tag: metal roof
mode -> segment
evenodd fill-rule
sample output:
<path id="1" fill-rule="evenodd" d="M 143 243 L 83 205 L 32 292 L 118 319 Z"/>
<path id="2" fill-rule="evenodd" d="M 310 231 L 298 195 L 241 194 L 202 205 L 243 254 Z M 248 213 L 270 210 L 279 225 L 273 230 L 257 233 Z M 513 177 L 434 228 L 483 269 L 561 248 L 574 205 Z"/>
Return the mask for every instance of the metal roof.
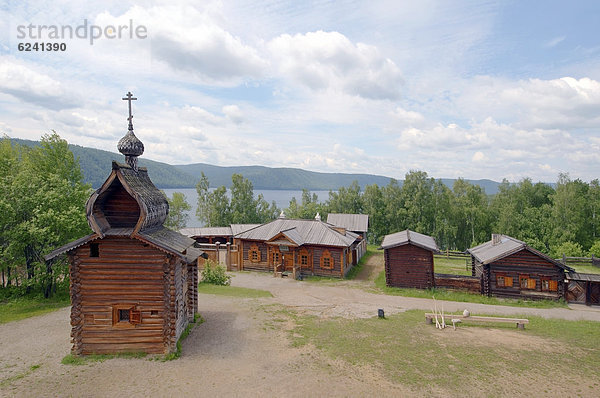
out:
<path id="1" fill-rule="evenodd" d="M 482 264 L 488 264 L 523 250 L 527 250 L 532 253 L 540 257 L 541 257 L 565 270 L 571 270 L 573 269 L 530 247 L 524 242 L 506 235 L 497 235 L 498 241 L 495 245 L 493 239 L 489 241 L 467 250 L 476 260 Z"/>
<path id="2" fill-rule="evenodd" d="M 295 227 L 281 232 L 285 237 L 297 246 L 301 246 L 304 242 L 303 238 L 298 231 Z"/>
<path id="3" fill-rule="evenodd" d="M 387 249 L 398 246 L 404 245 L 409 243 L 434 252 L 438 252 L 439 250 L 434 238 L 430 236 L 411 231 L 409 229 L 385 236 L 381 245 L 380 249 Z"/>
<path id="4" fill-rule="evenodd" d="M 369 216 L 364 214 L 349 214 L 329 213 L 327 219 L 327 223 L 332 224 L 336 226 L 344 228 L 351 231 L 366 232 L 368 231 L 368 222 Z"/>
<path id="5" fill-rule="evenodd" d="M 232 236 L 232 231 L 230 227 L 194 227 L 190 228 L 184 228 L 179 230 L 180 233 L 186 236 L 190 237 L 213 236 Z"/>
<path id="6" fill-rule="evenodd" d="M 600 274 L 588 274 L 584 273 L 568 272 L 566 277 L 570 280 L 588 281 L 593 282 L 600 282 Z"/>
<path id="7" fill-rule="evenodd" d="M 356 234 L 348 234 L 344 235 L 333 229 L 333 226 L 318 220 L 306 220 L 279 218 L 273 221 L 256 227 L 241 233 L 235 235 L 235 238 L 262 241 L 268 241 L 272 239 L 281 232 L 285 231 L 290 233 L 288 237 L 293 236 L 295 240 L 301 241 L 305 244 L 309 244 L 329 246 L 347 247 L 352 245 L 356 239 Z M 293 228 L 296 232 L 289 232 Z"/>
<path id="8" fill-rule="evenodd" d="M 231 224 L 230 228 L 233 235 L 237 235 L 238 234 L 246 231 L 253 228 L 260 226 L 262 224 Z"/>

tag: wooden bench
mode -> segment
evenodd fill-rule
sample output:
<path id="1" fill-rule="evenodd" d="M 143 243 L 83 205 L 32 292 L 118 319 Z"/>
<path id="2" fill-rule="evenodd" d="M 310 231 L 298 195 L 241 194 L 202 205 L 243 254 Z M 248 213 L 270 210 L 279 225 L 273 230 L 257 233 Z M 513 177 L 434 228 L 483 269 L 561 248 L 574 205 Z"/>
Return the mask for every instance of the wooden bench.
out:
<path id="1" fill-rule="evenodd" d="M 519 329 L 525 329 L 525 324 L 529 323 L 529 319 L 513 318 L 495 317 L 479 316 L 475 316 L 471 315 L 469 316 L 448 314 L 444 314 L 445 320 L 459 320 L 462 322 L 472 321 L 475 322 L 488 322 L 511 323 L 515 323 Z M 431 324 L 435 317 L 435 313 L 425 313 L 426 323 Z M 442 315 L 438 314 L 438 318 L 441 323 L 441 316 Z"/>

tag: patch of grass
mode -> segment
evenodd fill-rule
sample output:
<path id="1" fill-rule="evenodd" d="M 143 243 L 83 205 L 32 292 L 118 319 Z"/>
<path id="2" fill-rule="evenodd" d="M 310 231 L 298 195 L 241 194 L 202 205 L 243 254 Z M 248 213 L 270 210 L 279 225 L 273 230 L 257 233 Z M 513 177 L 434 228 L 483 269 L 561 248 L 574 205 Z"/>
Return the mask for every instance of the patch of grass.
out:
<path id="1" fill-rule="evenodd" d="M 10 299 L 0 302 L 0 324 L 19 320 L 39 315 L 45 314 L 70 305 L 70 298 L 62 296 L 62 297 L 46 299 L 37 297 L 22 297 Z"/>
<path id="2" fill-rule="evenodd" d="M 449 274 L 462 275 L 471 276 L 471 271 L 470 260 L 462 258 L 439 256 L 435 255 L 434 258 L 434 269 L 436 273 Z"/>
<path id="3" fill-rule="evenodd" d="M 122 352 L 124 353 L 108 354 L 93 354 L 82 356 L 76 356 L 72 354 L 68 354 L 61 360 L 61 364 L 66 365 L 72 365 L 77 366 L 86 364 L 94 362 L 103 362 L 107 360 L 116 358 L 135 359 L 145 358 L 148 354 L 144 352 Z"/>
<path id="4" fill-rule="evenodd" d="M 461 337 L 451 329 L 441 331 L 424 322 L 423 311 L 414 310 L 390 316 L 384 320 L 376 318 L 351 320 L 342 318 L 326 319 L 309 316 L 298 317 L 296 328 L 290 332 L 294 347 L 310 344 L 321 350 L 334 360 L 342 360 L 353 365 L 368 366 L 382 373 L 390 382 L 402 384 L 413 390 L 416 395 L 439 395 L 440 390 L 451 396 L 465 396 L 472 392 L 481 393 L 481 388 L 485 387 L 485 396 L 519 395 L 519 388 L 527 387 L 542 375 L 545 385 L 551 390 L 565 387 L 563 378 L 549 376 L 560 374 L 576 374 L 596 381 L 600 376 L 600 370 L 597 366 L 600 360 L 600 350 L 596 349 L 600 336 L 600 328 L 598 322 L 550 320 L 529 316 L 530 323 L 525 330 L 516 331 L 512 325 L 494 326 L 496 340 L 480 344 Z M 521 345 L 513 340 L 516 333 L 531 338 L 543 337 L 538 346 Z M 468 325 L 464 323 L 459 328 L 490 330 L 486 325 Z M 508 334 L 508 343 L 502 342 L 503 332 Z"/>
<path id="5" fill-rule="evenodd" d="M 168 354 L 164 356 L 164 361 L 169 361 L 177 359 L 181 356 L 182 346 L 182 342 L 187 338 L 191 331 L 195 326 L 204 322 L 204 320 L 200 314 L 196 312 L 193 322 L 190 322 L 182 333 L 176 344 L 176 351 Z"/>
<path id="6" fill-rule="evenodd" d="M 563 300 L 556 301 L 548 300 L 534 300 L 508 299 L 493 297 L 489 297 L 478 294 L 461 291 L 456 291 L 436 288 L 432 289 L 399 288 L 386 286 L 385 273 L 383 270 L 375 280 L 375 286 L 381 292 L 388 295 L 392 295 L 421 298 L 430 298 L 434 297 L 439 300 L 476 303 L 520 307 L 547 308 L 566 308 L 568 304 Z"/>
<path id="7" fill-rule="evenodd" d="M 9 385 L 13 382 L 17 380 L 19 380 L 29 375 L 41 367 L 41 364 L 36 364 L 31 366 L 26 370 L 16 375 L 7 378 L 3 380 L 0 380 L 0 387 L 3 387 Z"/>
<path id="8" fill-rule="evenodd" d="M 242 287 L 226 286 L 216 285 L 205 283 L 200 283 L 197 291 L 201 294 L 209 294 L 226 296 L 235 297 L 250 298 L 273 297 L 269 291 L 264 290 L 247 288 Z"/>
<path id="9" fill-rule="evenodd" d="M 575 269 L 577 273 L 579 273 L 600 274 L 600 267 L 597 267 L 590 264 L 591 265 L 576 265 L 570 264 L 569 266 Z"/>

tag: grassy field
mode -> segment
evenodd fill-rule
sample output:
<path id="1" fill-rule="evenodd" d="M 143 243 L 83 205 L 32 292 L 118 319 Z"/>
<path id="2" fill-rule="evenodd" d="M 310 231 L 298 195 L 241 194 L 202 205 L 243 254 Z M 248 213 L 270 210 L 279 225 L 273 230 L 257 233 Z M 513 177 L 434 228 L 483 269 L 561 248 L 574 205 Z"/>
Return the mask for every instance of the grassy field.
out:
<path id="1" fill-rule="evenodd" d="M 48 299 L 33 297 L 24 297 L 9 299 L 0 303 L 0 324 L 23 319 L 34 316 L 45 314 L 70 305 L 70 298 L 68 296 L 58 298 Z"/>
<path id="2" fill-rule="evenodd" d="M 388 295 L 395 295 L 408 297 L 427 298 L 435 298 L 441 300 L 476 303 L 498 305 L 523 307 L 546 308 L 556 308 L 567 307 L 566 301 L 562 300 L 558 301 L 540 300 L 502 299 L 504 298 L 489 297 L 478 294 L 460 291 L 456 291 L 443 289 L 425 289 L 403 288 L 390 287 L 386 286 L 385 273 L 383 270 L 376 278 L 374 282 L 378 291 Z"/>
<path id="3" fill-rule="evenodd" d="M 435 273 L 450 274 L 461 275 L 465 275 L 470 276 L 471 272 L 470 259 L 452 257 L 438 256 L 434 256 L 434 269 Z"/>
<path id="4" fill-rule="evenodd" d="M 596 267 L 590 264 L 588 265 L 575 265 L 571 264 L 570 267 L 573 268 L 579 273 L 600 274 L 600 267 Z"/>
<path id="5" fill-rule="evenodd" d="M 269 291 L 264 290 L 230 286 L 223 286 L 205 283 L 200 283 L 198 290 L 199 294 L 210 294 L 234 297 L 247 298 L 273 297 Z"/>
<path id="6" fill-rule="evenodd" d="M 383 319 L 321 319 L 314 317 L 295 317 L 296 326 L 290 334 L 294 346 L 313 345 L 334 360 L 341 360 L 359 367 L 356 371 L 374 369 L 391 382 L 406 386 L 417 395 L 482 396 L 556 396 L 560 395 L 579 396 L 595 396 L 600 389 L 600 351 L 597 344 L 600 339 L 600 328 L 598 322 L 550 320 L 529 316 L 530 323 L 525 330 L 515 330 L 513 326 L 487 326 L 462 324 L 456 331 L 451 328 L 440 330 L 424 322 L 423 311 L 409 311 Z M 572 375 L 566 378 L 560 375 Z"/>

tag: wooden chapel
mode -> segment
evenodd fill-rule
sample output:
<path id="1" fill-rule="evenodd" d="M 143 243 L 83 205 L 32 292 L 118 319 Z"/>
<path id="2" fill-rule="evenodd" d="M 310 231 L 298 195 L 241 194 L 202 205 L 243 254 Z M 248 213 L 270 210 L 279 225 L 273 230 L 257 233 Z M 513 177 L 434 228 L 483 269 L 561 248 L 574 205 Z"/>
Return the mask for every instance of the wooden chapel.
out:
<path id="1" fill-rule="evenodd" d="M 93 232 L 52 252 L 46 258 L 47 262 L 66 252 L 70 263 L 71 325 L 72 353 L 78 355 L 126 352 L 167 353 L 175 351 L 178 338 L 198 311 L 198 277 L 197 258 L 204 253 L 194 247 L 194 240 L 163 226 L 169 210 L 166 196 L 155 187 L 150 179 L 146 168 L 138 167 L 136 158 L 144 152 L 143 143 L 134 135 L 131 110 L 132 93 L 128 93 L 124 100 L 129 101 L 129 121 L 128 132 L 118 143 L 118 150 L 125 155 L 125 164 L 113 161 L 111 172 L 102 186 L 91 195 L 86 204 L 88 222 Z"/>

